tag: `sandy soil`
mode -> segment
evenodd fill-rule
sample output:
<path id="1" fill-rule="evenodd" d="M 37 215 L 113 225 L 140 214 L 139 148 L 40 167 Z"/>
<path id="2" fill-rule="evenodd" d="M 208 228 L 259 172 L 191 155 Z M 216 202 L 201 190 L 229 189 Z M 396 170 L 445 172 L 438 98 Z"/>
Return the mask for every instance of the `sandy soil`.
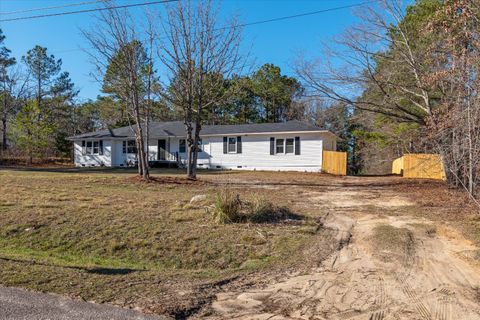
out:
<path id="1" fill-rule="evenodd" d="M 390 319 L 429 320 L 480 319 L 480 266 L 468 254 L 478 249 L 454 230 L 443 226 L 429 229 L 433 222 L 424 219 L 402 216 L 375 214 L 359 208 L 373 206 L 384 210 L 413 205 L 412 200 L 389 191 L 351 188 L 327 189 L 320 192 L 309 190 L 305 197 L 311 204 L 328 208 L 331 213 L 324 217 L 324 228 L 336 230 L 339 250 L 317 268 L 307 273 L 295 273 L 279 280 L 275 279 L 269 283 L 240 290 L 219 293 L 212 305 L 214 312 L 211 318 L 220 319 L 356 319 L 375 320 Z M 406 229 L 412 236 L 410 249 L 377 251 L 379 239 L 374 237 L 374 229 L 379 225 Z"/>

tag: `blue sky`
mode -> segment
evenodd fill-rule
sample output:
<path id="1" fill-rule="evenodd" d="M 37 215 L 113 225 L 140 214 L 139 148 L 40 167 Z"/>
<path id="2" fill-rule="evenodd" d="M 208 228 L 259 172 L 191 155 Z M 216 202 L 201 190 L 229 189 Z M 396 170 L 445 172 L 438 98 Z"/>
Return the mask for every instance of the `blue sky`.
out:
<path id="1" fill-rule="evenodd" d="M 328 41 L 331 37 L 341 34 L 344 29 L 357 21 L 352 9 L 343 9 L 289 20 L 246 27 L 244 31 L 244 48 L 248 48 L 256 66 L 266 63 L 279 65 L 284 73 L 292 75 L 291 64 L 300 51 L 306 55 L 321 58 L 321 41 Z M 86 47 L 86 42 L 80 34 L 79 28 L 87 28 L 94 19 L 90 13 L 73 15 L 7 22 L 1 22 L 0 26 L 7 38 L 5 44 L 19 61 L 26 52 L 37 44 L 48 48 L 48 52 L 63 60 L 63 70 L 70 72 L 72 80 L 80 90 L 79 100 L 93 99 L 100 93 L 98 84 L 88 74 L 93 69 L 86 54 L 78 48 Z M 223 0 L 221 15 L 240 14 L 242 22 L 250 22 L 359 3 L 363 0 L 245 0 L 241 1 Z M 33 12 L 6 16 L 5 12 L 82 2 L 86 0 L 0 0 L 1 19 L 25 15 L 35 15 L 43 12 Z M 49 13 L 82 9 L 96 5 L 83 6 L 44 11 Z M 117 0 L 119 4 L 147 2 L 145 0 Z M 162 5 L 155 5 L 156 10 L 162 10 Z M 130 9 L 137 13 L 143 9 Z"/>

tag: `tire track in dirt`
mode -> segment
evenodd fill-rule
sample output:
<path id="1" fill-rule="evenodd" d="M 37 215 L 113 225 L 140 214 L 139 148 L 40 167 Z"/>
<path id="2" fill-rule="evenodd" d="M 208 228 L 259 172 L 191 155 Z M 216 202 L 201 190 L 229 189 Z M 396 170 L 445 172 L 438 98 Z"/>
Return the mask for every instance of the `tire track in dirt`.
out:
<path id="1" fill-rule="evenodd" d="M 375 306 L 379 308 L 379 310 L 374 311 L 370 316 L 369 320 L 384 320 L 386 311 L 384 310 L 386 307 L 386 301 L 387 303 L 386 296 L 385 281 L 383 277 L 379 275 L 378 282 L 376 283 L 375 290 L 375 297 L 376 295 L 375 302 L 374 301 Z"/>
<path id="2" fill-rule="evenodd" d="M 423 258 L 425 254 L 422 249 L 422 241 L 414 238 L 413 234 L 409 233 L 408 234 L 409 239 L 405 243 L 404 247 L 403 272 L 395 271 L 395 279 L 408 300 L 408 306 L 413 306 L 423 320 L 433 320 L 430 308 L 425 303 L 422 296 L 413 288 L 409 281 L 412 275 L 423 262 Z"/>
<path id="3" fill-rule="evenodd" d="M 408 275 L 397 277 L 397 282 L 401 284 L 402 290 L 409 299 L 409 304 L 414 306 L 414 307 L 422 318 L 422 319 L 427 320 L 432 320 L 432 316 L 430 310 L 422 300 L 421 298 L 412 287 L 409 282 Z"/>
<path id="4" fill-rule="evenodd" d="M 406 228 L 410 230 L 409 224 L 421 223 L 413 218 L 403 217 L 388 217 L 364 216 L 358 220 L 354 230 L 352 241 L 334 254 L 317 269 L 306 275 L 295 275 L 261 289 L 225 293 L 215 304 L 213 309 L 217 312 L 217 319 L 233 318 L 244 319 L 314 319 L 349 320 L 408 320 L 412 319 L 431 320 L 480 320 L 480 308 L 474 294 L 475 285 L 480 283 L 480 269 L 465 264 L 449 251 L 456 249 L 451 244 L 434 237 L 429 237 L 415 231 L 415 236 L 403 250 L 404 255 L 374 255 L 369 247 L 370 235 L 374 227 L 379 224 L 389 224 L 397 228 Z"/>
<path id="5" fill-rule="evenodd" d="M 452 304 L 454 292 L 450 288 L 443 287 L 437 292 L 434 308 L 434 319 L 443 320 L 452 320 Z"/>

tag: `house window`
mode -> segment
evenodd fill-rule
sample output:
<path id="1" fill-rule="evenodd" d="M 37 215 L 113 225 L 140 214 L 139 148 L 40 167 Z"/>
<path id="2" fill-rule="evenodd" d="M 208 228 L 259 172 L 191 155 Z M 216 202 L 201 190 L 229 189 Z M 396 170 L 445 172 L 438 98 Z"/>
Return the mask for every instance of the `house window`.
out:
<path id="1" fill-rule="evenodd" d="M 186 144 L 186 139 L 180 139 L 179 142 L 179 153 L 185 153 L 187 149 Z M 202 152 L 203 150 L 202 144 L 203 145 L 202 139 L 199 139 L 197 143 L 197 152 Z"/>
<path id="2" fill-rule="evenodd" d="M 274 137 L 270 137 L 270 155 L 281 154 L 291 154 L 300 155 L 300 137 L 290 138 L 283 138 L 277 139 Z"/>
<path id="3" fill-rule="evenodd" d="M 292 138 L 287 138 L 285 144 L 285 153 L 294 153 L 294 139 Z"/>
<path id="4" fill-rule="evenodd" d="M 92 141 L 87 141 L 86 144 L 86 154 L 92 154 Z"/>
<path id="5" fill-rule="evenodd" d="M 242 136 L 232 137 L 223 136 L 223 154 L 232 153 L 242 154 Z"/>
<path id="6" fill-rule="evenodd" d="M 99 140 L 97 141 L 82 141 L 82 155 L 103 155 L 103 140 Z"/>
<path id="7" fill-rule="evenodd" d="M 228 140 L 228 153 L 236 153 L 237 151 L 237 138 L 235 137 L 229 137 Z"/>
<path id="8" fill-rule="evenodd" d="M 282 153 L 284 153 L 284 139 L 276 139 L 276 152 L 277 154 Z"/>
<path id="9" fill-rule="evenodd" d="M 181 153 L 185 153 L 186 151 L 186 140 L 184 139 L 180 139 L 179 142 L 179 152 Z"/>
<path id="10" fill-rule="evenodd" d="M 137 152 L 136 144 L 134 140 L 130 140 L 126 141 L 123 141 L 123 153 L 132 154 L 136 154 Z"/>
<path id="11" fill-rule="evenodd" d="M 99 154 L 99 143 L 98 141 L 94 141 L 93 144 L 93 154 Z"/>

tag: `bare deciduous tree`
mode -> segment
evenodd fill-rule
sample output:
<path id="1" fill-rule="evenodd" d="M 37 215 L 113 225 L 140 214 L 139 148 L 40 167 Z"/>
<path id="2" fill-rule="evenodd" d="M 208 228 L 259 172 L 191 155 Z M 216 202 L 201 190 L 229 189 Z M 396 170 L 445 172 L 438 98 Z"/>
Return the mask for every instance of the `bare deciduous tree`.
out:
<path id="1" fill-rule="evenodd" d="M 432 115 L 432 98 L 424 77 L 426 70 L 423 65 L 426 53 L 416 45 L 414 40 L 418 37 L 417 30 L 410 29 L 401 22 L 406 18 L 401 0 L 380 0 L 378 7 L 370 6 L 359 12 L 362 23 L 350 28 L 340 37 L 334 40 L 336 46 L 335 50 L 325 45 L 326 60 L 320 61 L 306 61 L 300 58 L 296 65 L 296 73 L 304 83 L 311 94 L 350 104 L 359 109 L 379 113 L 406 122 L 414 122 L 425 125 L 425 115 Z"/>
<path id="2" fill-rule="evenodd" d="M 449 180 L 455 185 L 466 189 L 473 198 L 476 194 L 476 188 L 480 171 L 480 80 L 479 76 L 480 68 L 478 61 L 480 61 L 480 9 L 478 2 L 461 0 L 448 0 L 437 13 L 426 32 L 436 34 L 437 43 L 429 48 L 428 53 L 441 58 L 436 60 L 436 67 L 428 78 L 445 92 L 432 118 L 434 123 L 430 125 L 430 139 L 435 142 L 435 147 L 443 158 Z"/>
<path id="3" fill-rule="evenodd" d="M 5 73 L 1 75 L 0 79 L 1 93 L 1 100 L 0 113 L 2 137 L 1 145 L 4 152 L 7 148 L 7 140 L 8 142 L 7 134 L 8 130 L 7 126 L 10 117 L 13 117 L 20 107 L 25 102 L 28 89 L 28 84 L 29 78 L 27 73 L 17 67 L 17 68 L 8 71 L 4 71 Z"/>
<path id="4" fill-rule="evenodd" d="M 104 84 L 104 90 L 116 96 L 124 107 L 128 118 L 133 120 L 130 126 L 135 135 L 136 139 L 139 175 L 148 181 L 149 177 L 148 156 L 148 126 L 149 108 L 151 104 L 151 87 L 153 67 L 151 58 L 147 54 L 145 49 L 151 42 L 151 34 L 148 38 L 146 46 L 143 41 L 143 36 L 153 29 L 150 24 L 152 20 L 147 20 L 148 26 L 146 31 L 141 29 L 140 25 L 126 9 L 109 9 L 101 12 L 97 19 L 97 23 L 90 30 L 82 30 L 83 35 L 94 50 L 88 52 L 95 67 L 97 80 Z M 114 6 L 112 1 L 108 1 L 104 4 L 109 8 Z"/>
<path id="5" fill-rule="evenodd" d="M 164 95 L 167 100 L 182 111 L 186 131 L 187 151 L 187 175 L 189 179 L 196 179 L 196 170 L 199 144 L 204 110 L 213 104 L 217 104 L 226 98 L 223 91 L 224 81 L 234 73 L 240 71 L 240 51 L 241 29 L 235 16 L 224 25 L 220 25 L 218 9 L 213 7 L 212 0 L 201 0 L 192 4 L 191 0 L 187 0 L 168 7 L 167 17 L 163 27 L 163 32 L 166 40 L 162 42 L 159 56 L 170 75 L 170 84 Z"/>
<path id="6" fill-rule="evenodd" d="M 405 11 L 405 7 L 400 0 L 382 0 L 381 5 L 369 7 L 362 11 L 360 16 L 362 23 L 347 30 L 343 37 L 335 41 L 338 47 L 334 50 L 326 50 L 328 59 L 319 63 L 299 60 L 296 71 L 312 95 L 346 103 L 360 110 L 369 111 L 400 123 L 404 122 L 416 124 L 423 133 L 424 145 L 428 145 L 431 151 L 436 151 L 442 155 L 449 183 L 464 188 L 474 197 L 480 166 L 480 105 L 478 95 L 480 88 L 479 72 L 480 44 L 480 10 L 476 1 L 456 0 L 418 2 L 413 10 Z"/>

